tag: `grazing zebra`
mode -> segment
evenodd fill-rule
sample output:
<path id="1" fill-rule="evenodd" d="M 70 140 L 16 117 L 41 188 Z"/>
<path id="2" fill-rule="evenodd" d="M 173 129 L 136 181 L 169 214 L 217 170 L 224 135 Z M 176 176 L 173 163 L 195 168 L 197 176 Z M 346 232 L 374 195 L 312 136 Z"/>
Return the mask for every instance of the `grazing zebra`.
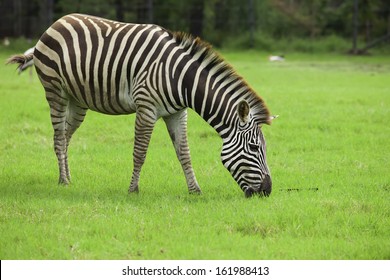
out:
<path id="1" fill-rule="evenodd" d="M 270 124 L 273 118 L 263 101 L 226 62 L 215 53 L 207 43 L 184 33 L 168 31 L 157 25 L 123 23 L 87 15 L 72 14 L 63 17 L 54 23 L 42 36 L 36 45 L 34 53 L 26 56 L 17 55 L 10 58 L 7 63 L 19 63 L 20 70 L 33 59 L 40 80 L 45 90 L 54 132 L 54 149 L 58 159 L 60 184 L 68 184 L 70 180 L 67 151 L 72 135 L 82 123 L 88 109 L 107 114 L 115 115 L 136 113 L 133 159 L 134 167 L 129 192 L 137 192 L 141 168 L 144 162 L 154 125 L 161 116 L 165 122 L 186 178 L 189 193 L 201 193 L 192 167 L 187 139 L 187 108 L 192 108 L 217 131 L 223 140 L 221 156 L 222 162 L 248 197 L 254 194 L 270 195 L 272 186 L 270 172 L 266 162 L 266 145 L 261 128 L 261 124 Z"/>

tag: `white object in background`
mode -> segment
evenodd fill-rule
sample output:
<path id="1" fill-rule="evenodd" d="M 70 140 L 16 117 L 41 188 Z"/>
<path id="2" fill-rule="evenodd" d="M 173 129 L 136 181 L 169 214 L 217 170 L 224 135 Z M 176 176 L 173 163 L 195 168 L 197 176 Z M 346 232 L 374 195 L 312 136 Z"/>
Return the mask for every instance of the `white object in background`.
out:
<path id="1" fill-rule="evenodd" d="M 278 56 L 272 55 L 271 55 L 268 57 L 269 61 L 283 61 L 285 60 L 283 55 Z"/>

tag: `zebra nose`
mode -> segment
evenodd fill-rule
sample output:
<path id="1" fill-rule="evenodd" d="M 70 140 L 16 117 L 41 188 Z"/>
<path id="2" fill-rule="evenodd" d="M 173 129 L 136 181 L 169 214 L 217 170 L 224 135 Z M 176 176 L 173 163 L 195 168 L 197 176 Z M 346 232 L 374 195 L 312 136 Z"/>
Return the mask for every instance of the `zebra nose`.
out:
<path id="1" fill-rule="evenodd" d="M 259 187 L 255 188 L 249 187 L 245 189 L 245 195 L 247 198 L 251 197 L 255 194 L 262 196 L 269 196 L 272 190 L 272 181 L 270 176 L 268 175 L 266 175 Z"/>
<path id="2" fill-rule="evenodd" d="M 269 196 L 271 194 L 272 188 L 272 181 L 270 176 L 268 175 L 266 175 L 262 183 L 261 182 L 260 190 L 264 195 L 265 196 Z"/>

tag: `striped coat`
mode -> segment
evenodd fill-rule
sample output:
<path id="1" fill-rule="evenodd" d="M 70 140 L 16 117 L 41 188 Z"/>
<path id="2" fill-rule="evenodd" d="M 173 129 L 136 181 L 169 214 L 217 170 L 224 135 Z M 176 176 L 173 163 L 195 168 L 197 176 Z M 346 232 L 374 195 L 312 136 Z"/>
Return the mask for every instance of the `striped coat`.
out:
<path id="1" fill-rule="evenodd" d="M 30 56 L 14 56 L 9 62 L 17 62 L 21 67 L 33 58 L 38 75 L 45 90 L 54 130 L 54 148 L 58 159 L 60 174 L 59 183 L 68 184 L 70 180 L 67 149 L 73 134 L 83 121 L 88 109 L 111 115 L 136 113 L 135 138 L 133 157 L 134 167 L 129 192 L 138 192 L 138 185 L 141 169 L 144 162 L 150 138 L 156 121 L 160 118 L 164 119 L 186 178 L 189 192 L 201 192 L 192 168 L 187 139 L 187 108 L 193 109 L 209 123 L 219 133 L 223 140 L 221 159 L 224 165 L 230 172 L 247 196 L 257 193 L 269 195 L 271 191 L 271 177 L 266 161 L 265 141 L 261 129 L 261 124 L 269 124 L 272 118 L 264 102 L 226 62 L 214 52 L 210 46 L 199 39 L 183 33 L 174 33 L 156 25 L 122 23 L 86 15 L 72 14 L 58 20 L 42 35 L 35 48 L 34 54 Z"/>

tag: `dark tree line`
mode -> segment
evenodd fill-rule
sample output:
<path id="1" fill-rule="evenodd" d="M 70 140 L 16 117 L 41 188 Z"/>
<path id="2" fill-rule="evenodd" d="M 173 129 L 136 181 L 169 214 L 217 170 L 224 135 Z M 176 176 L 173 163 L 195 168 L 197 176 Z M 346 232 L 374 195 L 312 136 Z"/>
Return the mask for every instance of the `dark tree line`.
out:
<path id="1" fill-rule="evenodd" d="M 389 0 L 185 0 L 40 0 L 0 0 L 0 38 L 9 37 L 16 37 L 37 38 L 54 21 L 63 15 L 74 12 L 91 14 L 127 22 L 155 23 L 172 30 L 182 30 L 202 37 L 216 45 L 221 45 L 226 39 L 245 34 L 265 34 L 273 38 L 300 37 L 314 38 L 331 35 L 352 39 L 354 32 L 361 39 L 368 43 L 384 36 L 390 35 L 390 7 Z M 353 9 L 358 5 L 358 10 Z"/>

